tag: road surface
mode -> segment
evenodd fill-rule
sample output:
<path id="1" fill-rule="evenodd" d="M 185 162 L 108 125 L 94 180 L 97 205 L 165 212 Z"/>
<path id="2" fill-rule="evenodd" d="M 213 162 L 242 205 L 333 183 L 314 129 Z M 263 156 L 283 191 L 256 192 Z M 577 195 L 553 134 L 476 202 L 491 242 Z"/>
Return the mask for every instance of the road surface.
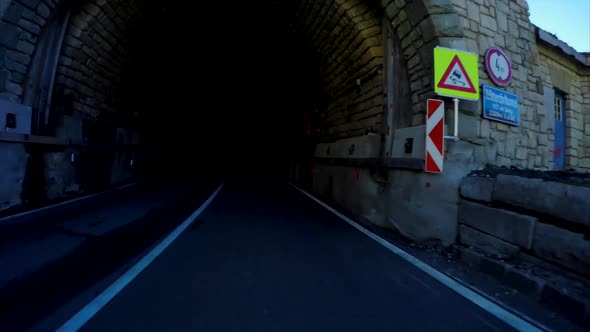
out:
<path id="1" fill-rule="evenodd" d="M 511 330 L 510 326 L 474 304 L 391 252 L 285 183 L 243 183 L 228 183 L 197 220 L 142 272 L 83 326 L 82 331 L 327 331 L 500 331 Z"/>

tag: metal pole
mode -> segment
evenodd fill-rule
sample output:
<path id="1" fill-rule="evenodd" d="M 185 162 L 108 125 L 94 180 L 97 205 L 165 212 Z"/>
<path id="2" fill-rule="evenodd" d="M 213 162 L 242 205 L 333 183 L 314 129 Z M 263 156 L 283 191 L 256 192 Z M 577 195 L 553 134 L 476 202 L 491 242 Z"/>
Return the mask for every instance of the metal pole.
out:
<path id="1" fill-rule="evenodd" d="M 453 99 L 454 105 L 454 137 L 457 137 L 458 139 L 458 126 L 459 118 L 458 120 L 459 112 L 459 99 L 455 98 Z"/>

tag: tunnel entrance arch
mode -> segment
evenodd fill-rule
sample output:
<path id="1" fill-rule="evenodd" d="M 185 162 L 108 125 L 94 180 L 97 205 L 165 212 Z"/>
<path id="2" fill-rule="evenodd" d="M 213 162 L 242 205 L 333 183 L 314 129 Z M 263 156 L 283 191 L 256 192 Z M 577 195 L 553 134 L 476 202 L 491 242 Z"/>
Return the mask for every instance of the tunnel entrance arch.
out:
<path id="1" fill-rule="evenodd" d="M 7 60 L 5 80 L 12 88 L 2 93 L 2 98 L 23 103 L 23 88 L 42 34 L 55 18 L 57 10 L 71 9 L 71 16 L 64 36 L 53 87 L 52 109 L 56 119 L 49 131 L 77 146 L 43 151 L 45 190 L 57 197 L 92 186 L 83 184 L 97 172 L 73 161 L 86 154 L 109 161 L 89 163 L 102 167 L 105 181 L 116 182 L 147 170 L 157 174 L 189 173 L 208 174 L 218 172 L 272 173 L 279 169 L 281 174 L 310 174 L 315 159 L 327 158 L 358 168 L 389 159 L 395 129 L 424 124 L 422 101 L 431 95 L 432 48 L 437 45 L 449 46 L 463 37 L 460 29 L 448 29 L 445 19 L 454 17 L 456 8 L 451 1 L 408 1 L 336 0 L 217 4 L 202 4 L 191 9 L 180 3 L 154 4 L 146 1 L 90 0 L 59 3 L 53 0 L 22 1 L 12 0 L 2 15 L 2 49 Z M 303 162 L 293 171 L 293 150 Z M 102 128 L 101 133 L 87 128 Z"/>

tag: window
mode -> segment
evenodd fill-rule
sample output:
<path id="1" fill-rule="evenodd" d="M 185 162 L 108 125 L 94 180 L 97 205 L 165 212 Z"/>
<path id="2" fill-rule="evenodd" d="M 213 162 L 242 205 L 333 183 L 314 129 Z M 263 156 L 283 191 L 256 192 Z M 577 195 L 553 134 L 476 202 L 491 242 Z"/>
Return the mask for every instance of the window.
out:
<path id="1" fill-rule="evenodd" d="M 554 113 L 556 122 L 557 121 L 562 121 L 563 117 L 563 103 L 564 97 L 558 92 L 555 93 L 554 102 L 554 108 L 555 112 Z"/>

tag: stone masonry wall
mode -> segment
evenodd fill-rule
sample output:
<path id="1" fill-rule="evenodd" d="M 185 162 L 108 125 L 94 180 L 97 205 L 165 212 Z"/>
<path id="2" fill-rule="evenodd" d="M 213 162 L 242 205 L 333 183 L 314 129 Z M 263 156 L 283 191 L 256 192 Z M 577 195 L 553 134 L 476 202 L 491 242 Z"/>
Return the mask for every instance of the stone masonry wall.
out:
<path id="1" fill-rule="evenodd" d="M 11 1 L 3 1 L 0 9 L 0 98 L 16 102 L 22 102 L 25 78 L 42 28 L 43 28 L 55 7 L 62 2 L 59 0 L 15 0 Z"/>
<path id="2" fill-rule="evenodd" d="M 528 6 L 525 0 L 510 1 L 506 0 L 475 0 L 467 2 L 467 9 L 463 17 L 467 50 L 480 55 L 480 83 L 494 86 L 485 71 L 484 54 L 491 47 L 498 47 L 504 50 L 512 63 L 513 75 L 512 82 L 504 89 L 519 96 L 520 100 L 521 125 L 518 127 L 487 120 L 481 118 L 482 111 L 481 102 L 464 104 L 461 121 L 462 137 L 475 140 L 479 144 L 490 144 L 497 150 L 495 158 L 486 161 L 489 165 L 502 166 L 516 166 L 522 168 L 540 168 L 551 169 L 553 161 L 552 147 L 548 142 L 548 136 L 543 105 L 543 95 L 536 89 L 541 76 L 539 69 L 539 52 L 536 43 L 535 27 L 530 23 Z"/>
<path id="3" fill-rule="evenodd" d="M 120 81 L 126 52 L 130 42 L 129 37 L 133 22 L 137 21 L 140 10 L 135 1 L 105 1 L 98 0 L 86 2 L 73 12 L 64 40 L 64 44 L 57 71 L 56 88 L 57 93 L 72 97 L 74 111 L 79 112 L 89 118 L 95 118 L 103 112 L 115 111 L 116 102 L 114 93 L 117 89 Z"/>
<path id="4" fill-rule="evenodd" d="M 382 77 L 383 57 L 381 22 L 374 9 L 369 7 L 365 2 L 354 0 L 340 1 L 330 0 L 320 1 L 302 0 L 295 16 L 295 24 L 306 43 L 319 59 L 320 75 L 323 82 L 324 94 L 320 111 L 321 115 L 320 136 L 327 137 L 352 136 L 370 132 L 381 132 L 383 107 L 383 81 Z"/>

